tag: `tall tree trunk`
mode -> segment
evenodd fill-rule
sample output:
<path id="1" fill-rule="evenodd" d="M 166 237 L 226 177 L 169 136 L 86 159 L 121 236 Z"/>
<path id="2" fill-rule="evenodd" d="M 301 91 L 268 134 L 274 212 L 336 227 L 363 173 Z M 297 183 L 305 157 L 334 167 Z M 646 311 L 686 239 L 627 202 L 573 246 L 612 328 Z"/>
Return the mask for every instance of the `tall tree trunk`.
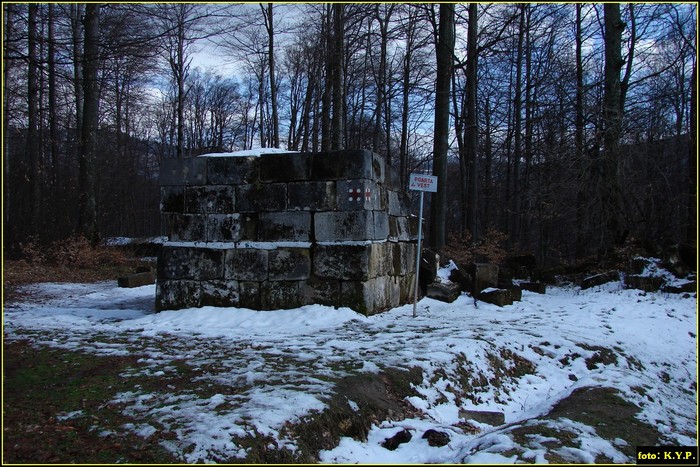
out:
<path id="1" fill-rule="evenodd" d="M 40 159 L 40 152 L 41 148 L 38 129 L 39 121 L 39 95 L 38 72 L 37 35 L 37 22 L 38 4 L 29 4 L 28 11 L 28 95 L 28 125 L 26 151 L 29 162 L 30 200 L 30 235 L 38 235 L 40 231 L 40 225 L 42 216 L 41 209 L 41 195 L 42 171 Z"/>
<path id="2" fill-rule="evenodd" d="M 466 91 L 466 124 L 464 141 L 467 159 L 469 165 L 468 172 L 469 179 L 467 183 L 468 190 L 467 215 L 467 226 L 473 242 L 476 242 L 479 238 L 477 213 L 478 213 L 478 153 L 477 103 L 477 4 L 472 2 L 469 6 L 469 19 L 467 36 Z"/>
<path id="3" fill-rule="evenodd" d="M 576 4 L 575 41 L 576 73 L 576 95 L 575 108 L 576 112 L 575 123 L 575 163 L 578 176 L 576 213 L 576 247 L 575 255 L 577 259 L 584 256 L 587 242 L 586 238 L 587 214 L 586 204 L 587 178 L 587 166 L 584 155 L 584 93 L 582 49 L 583 42 L 582 35 L 582 4 Z"/>
<path id="4" fill-rule="evenodd" d="M 455 41 L 454 28 L 454 19 L 455 13 L 454 4 L 448 4 L 442 3 L 439 9 L 439 34 L 436 49 L 437 72 L 436 76 L 435 123 L 433 153 L 433 175 L 438 176 L 438 184 L 437 191 L 433 196 L 431 204 L 430 247 L 439 251 L 446 244 L 446 222 L 447 200 L 446 194 L 447 162 L 447 156 L 449 145 L 449 121 L 450 89 Z"/>
<path id="5" fill-rule="evenodd" d="M 82 41 L 81 24 L 81 19 L 83 15 L 83 11 L 84 5 L 76 4 L 70 4 L 72 37 L 73 67 L 73 85 L 75 97 L 76 127 L 75 139 L 79 142 L 82 136 L 83 112 L 83 87 L 82 80 L 83 70 L 82 66 L 83 62 L 80 45 Z"/>
<path id="6" fill-rule="evenodd" d="M 4 114 L 3 123 L 3 176 L 3 232 L 6 239 L 9 238 L 9 245 L 13 244 L 15 239 L 14 234 L 15 228 L 11 220 L 11 211 L 14 207 L 14 196 L 11 189 L 11 170 L 9 151 L 9 117 L 8 119 L 9 105 L 9 75 L 11 64 L 9 57 L 9 40 L 12 36 L 14 16 L 14 4 L 7 3 L 2 6 L 5 10 L 4 15 L 4 40 L 3 45 L 4 49 L 3 60 L 3 110 Z"/>
<path id="7" fill-rule="evenodd" d="M 49 95 L 48 110 L 50 146 L 50 178 L 49 183 L 52 193 L 55 193 L 56 183 L 56 177 L 57 161 L 59 150 L 58 118 L 57 111 L 56 55 L 55 50 L 55 25 L 54 4 L 50 3 L 48 6 L 48 65 Z M 51 213 L 55 216 L 55 212 Z"/>
<path id="8" fill-rule="evenodd" d="M 322 89 L 321 106 L 321 119 L 320 123 L 321 131 L 321 138 L 320 147 L 323 152 L 331 150 L 331 116 L 332 92 L 334 65 L 333 66 L 334 55 L 332 49 L 332 16 L 331 5 L 325 5 L 324 10 L 322 33 L 325 55 L 325 81 Z"/>
<path id="9" fill-rule="evenodd" d="M 81 153 L 79 172 L 79 230 L 94 246 L 99 240 L 99 234 L 97 222 L 96 185 L 96 162 L 99 101 L 98 69 L 99 65 L 99 27 L 100 5 L 89 3 L 85 5 L 85 17 L 84 22 L 85 28 L 83 78 L 84 102 Z"/>
<path id="10" fill-rule="evenodd" d="M 522 157 L 521 129 L 522 125 L 522 75 L 523 45 L 525 33 L 525 14 L 526 4 L 520 4 L 520 18 L 516 62 L 516 74 L 514 88 L 515 91 L 513 113 L 514 111 L 514 130 L 513 169 L 513 183 L 511 213 L 511 223 L 510 236 L 511 244 L 518 245 L 520 238 L 520 212 L 521 206 L 520 175 L 520 161 Z"/>
<path id="11" fill-rule="evenodd" d="M 623 243 L 626 235 L 622 221 L 623 217 L 621 194 L 618 177 L 619 153 L 619 145 L 623 116 L 622 112 L 623 106 L 620 76 L 624 62 L 621 56 L 622 33 L 625 27 L 620 16 L 619 4 L 605 3 L 604 8 L 604 44 L 605 54 L 604 77 L 603 114 L 603 143 L 601 216 L 603 223 L 600 227 L 602 253 L 607 253 L 616 245 Z"/>
<path id="12" fill-rule="evenodd" d="M 333 110 L 331 126 L 331 150 L 343 149 L 344 121 L 345 108 L 344 89 L 344 71 L 343 67 L 344 59 L 344 31 L 345 27 L 344 12 L 344 6 L 341 2 L 332 4 L 333 18 L 333 49 L 330 54 L 333 56 L 332 69 L 332 106 Z"/>
<path id="13" fill-rule="evenodd" d="M 688 221 L 686 242 L 697 245 L 697 147 L 697 77 L 696 71 L 697 65 L 696 61 L 693 66 L 691 81 L 690 118 L 689 164 L 689 192 L 688 215 Z"/>
<path id="14" fill-rule="evenodd" d="M 271 143 L 272 147 L 279 148 L 280 144 L 279 131 L 279 119 L 278 114 L 277 91 L 275 69 L 274 44 L 274 28 L 273 3 L 268 3 L 266 9 L 261 6 L 264 16 L 266 29 L 268 34 L 268 54 L 269 74 L 270 88 L 271 106 L 272 128 L 272 139 Z"/>

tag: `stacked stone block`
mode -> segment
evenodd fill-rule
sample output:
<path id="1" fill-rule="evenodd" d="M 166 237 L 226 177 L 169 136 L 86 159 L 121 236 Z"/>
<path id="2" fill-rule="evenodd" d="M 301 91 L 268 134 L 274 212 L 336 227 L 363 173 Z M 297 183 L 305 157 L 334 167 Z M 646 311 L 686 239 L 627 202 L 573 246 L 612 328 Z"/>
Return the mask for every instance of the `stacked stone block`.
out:
<path id="1" fill-rule="evenodd" d="M 228 306 L 264 310 L 292 308 L 315 303 L 348 308 L 369 315 L 409 302 L 414 281 L 416 219 L 410 216 L 409 198 L 379 155 L 362 149 L 320 153 L 263 154 L 259 157 L 206 157 L 162 160 L 160 177 L 162 217 L 169 240 L 163 247 L 158 262 L 156 305 L 158 310 L 206 306 Z"/>

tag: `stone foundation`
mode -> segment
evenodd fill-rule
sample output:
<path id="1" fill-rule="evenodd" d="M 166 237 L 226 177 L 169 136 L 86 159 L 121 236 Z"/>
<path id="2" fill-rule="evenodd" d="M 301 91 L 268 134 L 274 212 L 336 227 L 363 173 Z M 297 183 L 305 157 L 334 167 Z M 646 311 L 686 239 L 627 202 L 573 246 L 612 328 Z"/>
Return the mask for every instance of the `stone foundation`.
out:
<path id="1" fill-rule="evenodd" d="M 185 159 L 166 159 L 161 162 L 161 210 L 168 239 L 158 258 L 156 310 L 208 306 L 238 307 L 262 310 L 293 308 L 314 303 L 351 308 L 367 316 L 411 301 L 414 276 L 416 220 L 410 216 L 410 201 L 379 155 L 362 149 L 322 153 L 263 154 L 259 157 L 201 157 Z"/>

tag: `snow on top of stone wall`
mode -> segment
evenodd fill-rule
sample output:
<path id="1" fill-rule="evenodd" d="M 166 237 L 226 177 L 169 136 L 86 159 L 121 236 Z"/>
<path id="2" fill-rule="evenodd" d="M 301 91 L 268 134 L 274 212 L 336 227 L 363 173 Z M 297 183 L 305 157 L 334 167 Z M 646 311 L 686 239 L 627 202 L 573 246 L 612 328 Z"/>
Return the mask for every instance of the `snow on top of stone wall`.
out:
<path id="1" fill-rule="evenodd" d="M 204 154 L 197 157 L 258 157 L 263 154 L 278 154 L 282 153 L 286 154 L 291 153 L 298 153 L 298 151 L 292 151 L 283 149 L 275 148 L 253 148 L 255 149 L 244 150 L 232 152 Z"/>

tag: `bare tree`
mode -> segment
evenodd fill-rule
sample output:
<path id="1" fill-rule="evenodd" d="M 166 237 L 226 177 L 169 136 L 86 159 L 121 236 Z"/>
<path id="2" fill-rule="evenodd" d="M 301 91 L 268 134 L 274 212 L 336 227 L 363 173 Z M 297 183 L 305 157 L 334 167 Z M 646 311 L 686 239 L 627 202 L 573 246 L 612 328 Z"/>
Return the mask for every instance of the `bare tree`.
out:
<path id="1" fill-rule="evenodd" d="M 449 147 L 449 125 L 450 87 L 455 41 L 454 24 L 455 12 L 453 4 L 440 4 L 438 40 L 436 46 L 436 59 L 437 63 L 435 109 L 435 122 L 433 156 L 433 175 L 438 176 L 438 188 L 431 203 L 430 246 L 439 251 L 446 244 L 447 179 L 447 155 Z"/>
<path id="2" fill-rule="evenodd" d="M 99 85 L 98 81 L 99 63 L 99 38 L 100 4 L 87 4 L 85 8 L 85 32 L 83 58 L 83 95 L 84 99 L 82 132 L 80 158 L 79 183 L 80 188 L 78 229 L 85 238 L 96 244 L 99 240 L 99 232 L 97 222 L 96 190 L 95 181 L 98 121 L 99 121 Z"/>

